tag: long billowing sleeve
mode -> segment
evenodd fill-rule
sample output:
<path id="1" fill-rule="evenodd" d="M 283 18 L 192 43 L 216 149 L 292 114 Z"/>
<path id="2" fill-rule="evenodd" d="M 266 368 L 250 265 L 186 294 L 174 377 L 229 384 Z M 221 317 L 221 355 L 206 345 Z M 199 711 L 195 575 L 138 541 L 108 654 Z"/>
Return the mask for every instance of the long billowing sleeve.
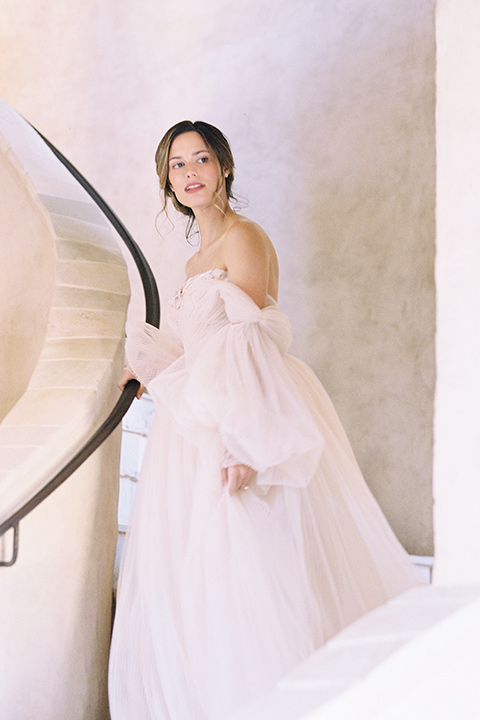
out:
<path id="1" fill-rule="evenodd" d="M 222 464 L 243 463 L 258 471 L 257 484 L 303 486 L 308 483 L 317 466 L 323 446 L 323 439 L 289 368 L 285 354 L 291 342 L 289 321 L 274 302 L 261 310 L 239 287 L 227 282 L 220 282 L 214 301 L 219 313 L 212 315 L 212 331 L 202 343 L 196 342 L 190 347 L 186 344 L 181 367 L 177 362 L 164 376 L 160 393 L 189 437 L 201 444 L 203 432 L 217 433 L 228 460 Z M 179 394 L 177 381 L 184 384 Z"/>

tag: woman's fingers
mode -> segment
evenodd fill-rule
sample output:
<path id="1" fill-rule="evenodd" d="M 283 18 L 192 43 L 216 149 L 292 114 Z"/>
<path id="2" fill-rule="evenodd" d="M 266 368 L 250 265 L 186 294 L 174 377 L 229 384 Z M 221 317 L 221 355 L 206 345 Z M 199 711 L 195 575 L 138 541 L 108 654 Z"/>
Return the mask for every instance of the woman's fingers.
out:
<path id="1" fill-rule="evenodd" d="M 139 399 L 141 398 L 143 394 L 146 390 L 146 387 L 140 383 L 139 388 L 136 394 L 136 398 Z"/>
<path id="2" fill-rule="evenodd" d="M 128 381 L 132 379 L 136 379 L 132 372 L 129 368 L 125 368 L 125 369 L 120 379 L 117 384 L 118 387 L 123 391 L 124 388 Z"/>
<path id="3" fill-rule="evenodd" d="M 245 465 L 232 465 L 227 468 L 222 470 L 222 483 L 226 486 L 228 491 L 231 495 L 240 490 L 246 489 L 255 477 L 256 473 L 253 469 Z"/>
<path id="4" fill-rule="evenodd" d="M 129 381 L 133 379 L 137 379 L 131 370 L 127 367 L 124 371 L 117 385 L 123 392 L 126 385 Z M 136 398 L 139 399 L 141 398 L 146 389 L 145 385 L 140 384 L 136 394 Z"/>

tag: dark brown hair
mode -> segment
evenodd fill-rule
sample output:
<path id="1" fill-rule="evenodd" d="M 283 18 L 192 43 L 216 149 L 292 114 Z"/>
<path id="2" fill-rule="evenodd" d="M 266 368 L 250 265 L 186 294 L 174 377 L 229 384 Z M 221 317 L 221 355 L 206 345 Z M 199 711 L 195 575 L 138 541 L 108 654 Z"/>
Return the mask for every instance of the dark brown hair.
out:
<path id="1" fill-rule="evenodd" d="M 216 190 L 219 195 L 224 182 L 228 199 L 235 199 L 231 189 L 234 177 L 234 160 L 228 140 L 218 128 L 203 121 L 192 122 L 187 120 L 177 123 L 166 132 L 158 145 L 155 155 L 156 172 L 159 178 L 161 193 L 163 204 L 162 210 L 166 209 L 168 198 L 172 201 L 173 206 L 181 213 L 189 217 L 189 221 L 186 230 L 186 236 L 189 237 L 194 220 L 194 214 L 192 209 L 180 203 L 177 199 L 171 187 L 168 179 L 170 150 L 173 140 L 180 135 L 189 132 L 195 132 L 199 134 L 213 154 L 219 167 L 219 182 Z"/>

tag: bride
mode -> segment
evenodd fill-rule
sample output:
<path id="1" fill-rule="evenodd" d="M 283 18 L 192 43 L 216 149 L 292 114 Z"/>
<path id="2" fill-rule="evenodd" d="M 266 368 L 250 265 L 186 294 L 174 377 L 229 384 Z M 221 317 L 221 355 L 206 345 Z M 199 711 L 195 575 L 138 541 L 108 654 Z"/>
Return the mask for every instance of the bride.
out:
<path id="1" fill-rule="evenodd" d="M 127 354 L 129 365 L 120 382 L 121 387 L 134 376 L 141 381 L 139 396 L 147 385 L 157 409 L 147 446 L 134 511 L 122 561 L 110 660 L 109 694 L 112 720 L 222 720 L 266 690 L 345 625 L 418 582 L 415 571 L 365 483 L 332 404 L 315 375 L 305 364 L 287 353 L 291 341 L 289 321 L 277 306 L 279 275 L 277 257 L 270 239 L 257 224 L 235 213 L 231 207 L 234 162 L 227 138 L 216 128 L 204 122 L 180 122 L 161 139 L 155 158 L 165 209 L 168 201 L 189 218 L 188 232 L 196 221 L 202 242 L 186 265 L 186 283 L 171 299 L 167 313 L 179 340 L 146 324 L 128 329 Z"/>

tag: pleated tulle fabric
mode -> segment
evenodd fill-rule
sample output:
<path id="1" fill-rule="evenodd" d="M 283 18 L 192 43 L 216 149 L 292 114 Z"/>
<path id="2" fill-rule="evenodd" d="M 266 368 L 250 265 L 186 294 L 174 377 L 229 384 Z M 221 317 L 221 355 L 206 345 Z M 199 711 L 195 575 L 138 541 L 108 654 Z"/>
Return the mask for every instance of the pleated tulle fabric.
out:
<path id="1" fill-rule="evenodd" d="M 229 715 L 272 686 L 278 679 L 351 621 L 419 582 L 416 573 L 365 483 L 332 404 L 315 375 L 304 363 L 286 354 L 291 340 L 289 322 L 273 301 L 262 310 L 219 269 L 192 278 L 172 300 L 170 316 L 182 346 L 166 334 L 147 326 L 130 330 L 127 348 L 129 364 L 154 398 L 157 410 L 147 445 L 136 501 L 122 561 L 110 662 L 109 690 L 112 720 L 228 720 Z M 230 496 L 221 486 L 221 468 L 238 461 L 257 469 L 257 479 L 248 489 Z"/>

